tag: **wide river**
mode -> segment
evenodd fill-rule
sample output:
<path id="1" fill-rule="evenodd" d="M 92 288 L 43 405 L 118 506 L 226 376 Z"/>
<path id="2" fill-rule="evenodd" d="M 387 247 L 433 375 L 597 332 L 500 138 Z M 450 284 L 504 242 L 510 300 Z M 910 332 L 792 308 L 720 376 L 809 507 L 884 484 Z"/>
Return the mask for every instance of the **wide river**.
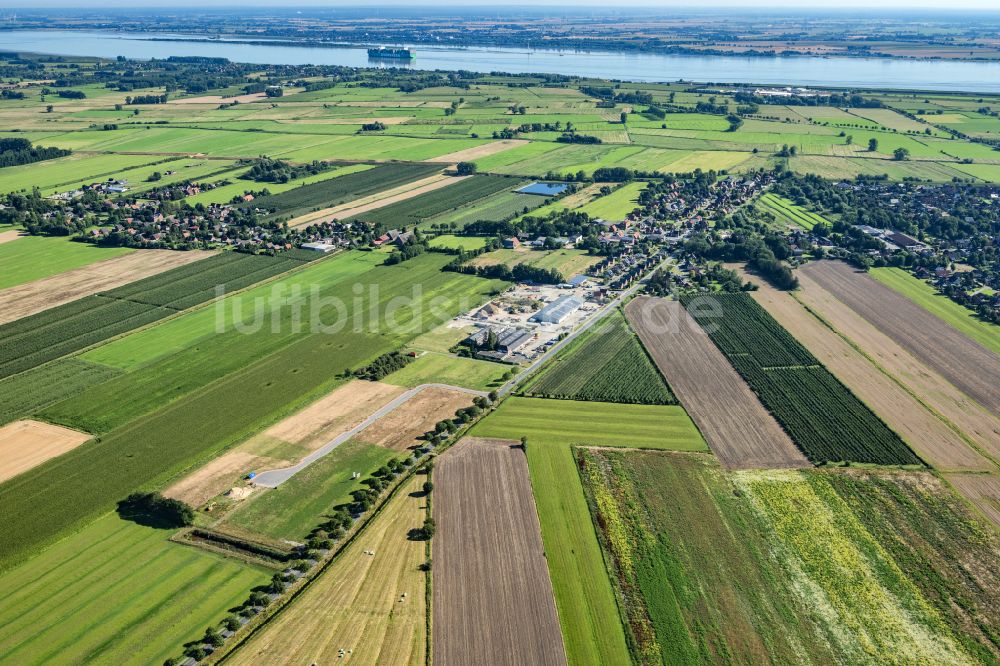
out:
<path id="1" fill-rule="evenodd" d="M 911 60 L 878 58 L 823 57 L 760 57 L 673 55 L 538 50 L 523 48 L 452 47 L 416 45 L 416 59 L 408 66 L 419 69 L 468 70 L 481 72 L 550 73 L 647 82 L 686 80 L 709 82 L 776 84 L 797 86 L 910 89 L 944 91 L 1000 92 L 1000 62 Z M 199 56 L 224 57 L 237 62 L 301 65 L 385 66 L 384 62 L 370 60 L 365 49 L 357 47 L 318 47 L 245 44 L 191 37 L 192 41 L 154 41 L 158 38 L 180 37 L 166 34 L 63 31 L 0 31 L 0 50 L 97 57 L 164 58 L 171 56 Z"/>

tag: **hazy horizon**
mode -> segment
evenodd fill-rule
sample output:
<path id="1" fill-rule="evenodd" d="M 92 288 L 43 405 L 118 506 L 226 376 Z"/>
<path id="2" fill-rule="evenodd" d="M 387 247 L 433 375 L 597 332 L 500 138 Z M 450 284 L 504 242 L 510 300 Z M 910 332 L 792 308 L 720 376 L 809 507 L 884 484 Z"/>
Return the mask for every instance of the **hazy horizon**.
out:
<path id="1" fill-rule="evenodd" d="M 1000 12 L 996 0 L 957 0 L 946 5 L 939 0 L 813 0 L 808 7 L 801 7 L 801 0 L 767 0 L 750 4 L 738 4 L 731 0 L 702 0 L 700 8 L 692 8 L 686 0 L 629 0 L 626 4 L 610 7 L 602 0 L 544 0 L 530 4 L 522 0 L 434 0 L 416 5 L 403 3 L 398 0 L 381 0 L 360 4 L 355 0 L 340 2 L 325 0 L 298 0 L 282 5 L 273 0 L 156 0 L 155 4 L 147 7 L 136 7 L 134 1 L 124 0 L 38 0 L 26 6 L 25 0 L 0 0 L 0 8 L 27 11 L 44 8 L 93 9 L 97 10 L 116 9 L 167 9 L 180 7 L 217 8 L 239 8 L 248 6 L 292 10 L 299 8 L 318 8 L 401 7 L 411 11 L 421 6 L 437 8 L 533 7 L 574 8 L 607 8 L 609 12 L 631 9 L 645 9 L 684 10 L 693 14 L 700 9 L 730 9 L 742 12 L 752 12 L 756 10 L 791 9 L 801 14 L 813 11 L 862 11 L 867 12 L 883 10 L 931 10 L 946 13 L 972 10 Z"/>

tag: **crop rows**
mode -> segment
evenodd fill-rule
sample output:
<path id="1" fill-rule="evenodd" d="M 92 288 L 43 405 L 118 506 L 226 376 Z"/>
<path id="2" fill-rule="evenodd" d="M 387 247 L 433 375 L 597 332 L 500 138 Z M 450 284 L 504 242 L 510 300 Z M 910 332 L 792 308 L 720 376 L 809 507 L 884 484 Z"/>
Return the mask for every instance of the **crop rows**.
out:
<path id="1" fill-rule="evenodd" d="M 746 293 L 718 296 L 722 302 L 721 317 L 694 306 L 695 298 L 684 299 L 684 303 L 741 375 L 763 404 L 810 460 L 817 465 L 832 461 L 846 461 L 866 463 L 920 465 L 921 461 L 894 432 L 890 429 L 755 302 Z"/>
<path id="2" fill-rule="evenodd" d="M 226 253 L 162 273 L 101 294 L 89 296 L 4 325 L 0 329 L 0 378 L 7 377 L 166 317 L 175 312 L 210 300 L 216 293 L 216 285 L 221 285 L 228 291 L 241 288 L 302 264 L 298 260 Z"/>
<path id="3" fill-rule="evenodd" d="M 501 176 L 483 176 L 473 177 L 373 211 L 359 215 L 355 219 L 374 223 L 389 228 L 414 225 L 425 219 L 438 215 L 512 187 L 521 181 Z"/>
<path id="4" fill-rule="evenodd" d="M 298 215 L 314 209 L 327 207 L 353 200 L 366 195 L 385 190 L 438 173 L 441 169 L 441 164 L 390 164 L 325 180 L 257 199 L 250 206 L 271 209 L 275 214 L 283 215 L 287 214 Z"/>
<path id="5" fill-rule="evenodd" d="M 781 218 L 803 228 L 810 230 L 817 224 L 827 222 L 823 217 L 805 209 L 780 196 L 769 193 L 760 197 L 760 202 L 769 210 Z"/>
<path id="6" fill-rule="evenodd" d="M 18 375 L 0 380 L 0 425 L 28 416 L 44 407 L 118 375 L 120 371 L 102 365 L 90 363 L 76 359 L 63 359 Z"/>
<path id="7" fill-rule="evenodd" d="M 745 294 L 713 294 L 706 299 L 690 298 L 684 300 L 684 305 L 703 326 L 708 326 L 714 343 L 728 356 L 739 354 L 751 354 L 759 364 L 765 367 L 806 366 L 818 364 L 817 359 L 807 350 L 756 302 Z"/>
<path id="8" fill-rule="evenodd" d="M 676 400 L 621 315 L 616 311 L 599 330 L 591 334 L 565 357 L 557 360 L 527 391 L 531 395 L 590 401 L 640 404 L 676 404 Z"/>

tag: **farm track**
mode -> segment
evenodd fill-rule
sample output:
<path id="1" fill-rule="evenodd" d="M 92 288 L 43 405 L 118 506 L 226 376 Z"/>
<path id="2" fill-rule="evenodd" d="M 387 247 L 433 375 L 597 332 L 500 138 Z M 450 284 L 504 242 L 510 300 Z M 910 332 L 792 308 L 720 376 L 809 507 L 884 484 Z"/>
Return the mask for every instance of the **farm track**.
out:
<path id="1" fill-rule="evenodd" d="M 137 250 L 130 254 L 98 262 L 34 281 L 0 290 L 0 325 L 97 293 L 113 289 L 135 281 L 215 255 L 218 251 L 202 252 L 180 252 L 168 250 Z"/>
<path id="2" fill-rule="evenodd" d="M 996 414 L 1000 414 L 1000 390 L 996 387 L 1000 375 L 1000 357 L 975 342 L 948 324 L 899 293 L 841 262 L 822 261 L 808 264 L 801 271 L 912 354 L 923 363 L 940 374 L 963 392 Z"/>
<path id="3" fill-rule="evenodd" d="M 566 659 L 531 486 L 526 456 L 515 441 L 467 437 L 440 457 L 435 468 L 434 513 L 437 529 L 433 544 L 434 579 L 432 660 L 440 666 L 487 666 L 497 664 L 565 665 Z"/>
<path id="4" fill-rule="evenodd" d="M 898 433 L 926 460 L 939 470 L 992 470 L 996 467 L 977 452 L 941 419 L 806 309 L 791 294 L 777 290 L 762 280 L 755 280 L 759 287 L 751 296 L 775 319 L 824 364 L 829 371 L 873 410 L 877 416 Z M 727 265 L 731 269 L 737 269 L 737 265 Z"/>
<path id="5" fill-rule="evenodd" d="M 733 469 L 756 468 L 791 468 L 808 467 L 809 463 L 704 331 L 678 302 L 639 296 L 625 307 L 626 317 L 678 398 L 698 427 L 706 441 L 725 467 Z"/>

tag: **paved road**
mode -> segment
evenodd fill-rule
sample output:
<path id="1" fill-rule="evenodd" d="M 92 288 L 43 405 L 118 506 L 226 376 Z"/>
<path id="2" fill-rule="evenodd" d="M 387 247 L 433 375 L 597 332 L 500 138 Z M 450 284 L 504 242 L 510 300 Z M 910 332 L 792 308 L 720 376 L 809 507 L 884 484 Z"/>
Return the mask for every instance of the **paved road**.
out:
<path id="1" fill-rule="evenodd" d="M 431 383 L 420 385 L 405 392 L 377 410 L 355 427 L 339 435 L 301 460 L 298 464 L 290 467 L 264 471 L 258 474 L 252 481 L 254 485 L 271 488 L 275 488 L 309 465 L 331 452 L 340 445 L 358 434 L 423 391 L 429 388 L 438 388 L 465 393 L 476 396 L 486 396 L 485 392 L 444 384 Z"/>
<path id="2" fill-rule="evenodd" d="M 445 384 L 429 383 L 410 389 L 376 411 L 355 427 L 339 435 L 320 448 L 312 452 L 296 465 L 290 467 L 265 471 L 258 474 L 253 480 L 254 485 L 264 487 L 275 488 L 309 465 L 331 452 L 341 444 L 350 439 L 427 388 L 438 388 L 456 391 L 478 396 L 484 396 L 488 393 Z M 582 333 L 588 330 L 616 309 L 620 304 L 638 290 L 647 279 L 643 278 L 621 293 L 591 317 L 581 326 L 556 343 L 546 352 L 497 390 L 499 395 L 506 395 L 518 384 L 526 379 L 542 365 Z M 646 275 L 648 275 L 671 260 L 669 257 Z"/>
<path id="3" fill-rule="evenodd" d="M 536 359 L 532 363 L 501 387 L 497 392 L 501 395 L 506 395 L 518 384 L 524 381 L 542 365 L 575 339 L 600 321 L 616 309 L 621 303 L 632 295 L 647 281 L 647 277 L 643 277 L 632 286 L 621 293 L 591 317 L 581 326 L 556 343 L 546 352 Z M 658 269 L 673 259 L 668 257 L 645 275 L 650 275 Z"/>

